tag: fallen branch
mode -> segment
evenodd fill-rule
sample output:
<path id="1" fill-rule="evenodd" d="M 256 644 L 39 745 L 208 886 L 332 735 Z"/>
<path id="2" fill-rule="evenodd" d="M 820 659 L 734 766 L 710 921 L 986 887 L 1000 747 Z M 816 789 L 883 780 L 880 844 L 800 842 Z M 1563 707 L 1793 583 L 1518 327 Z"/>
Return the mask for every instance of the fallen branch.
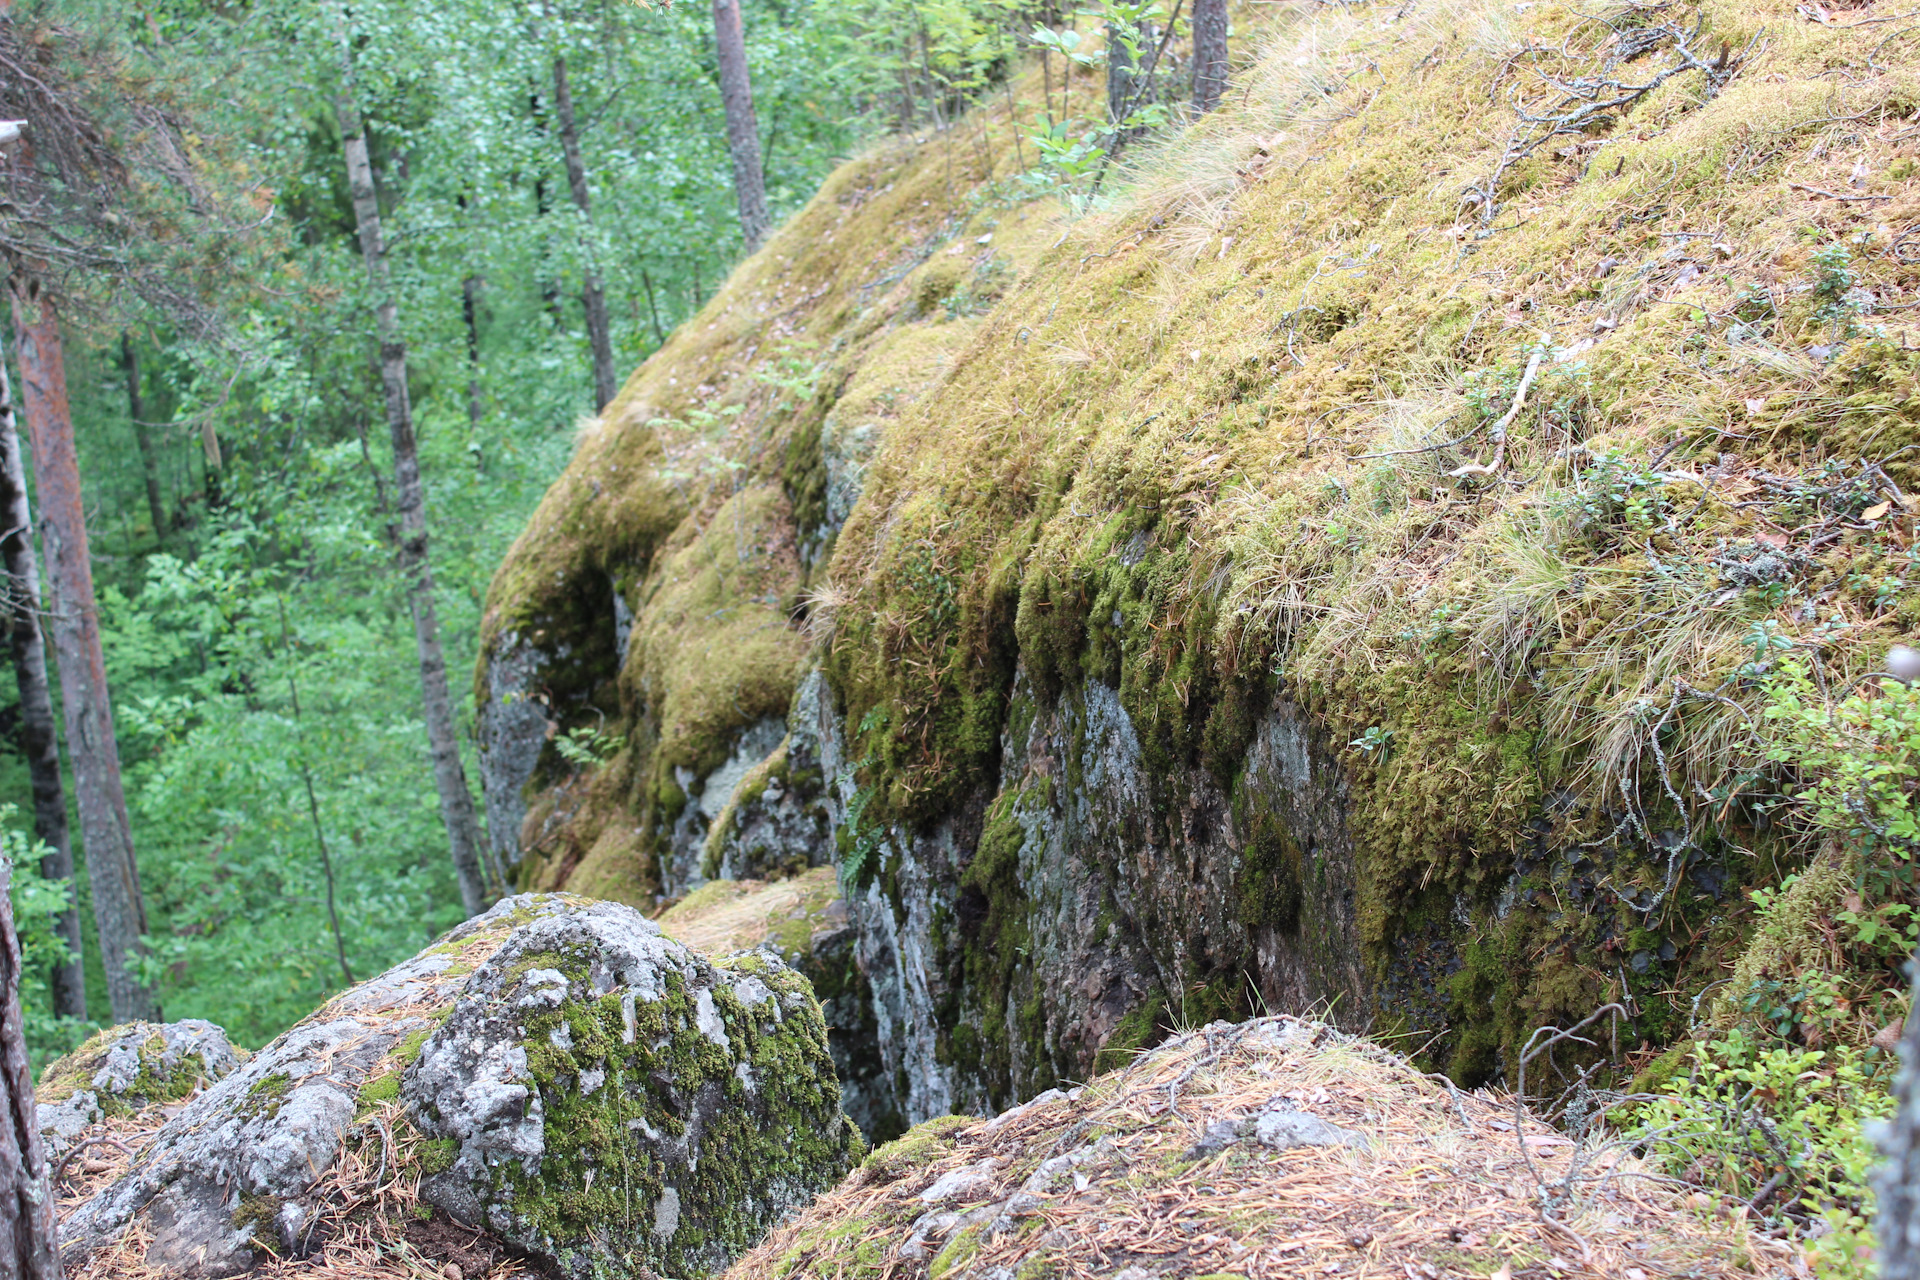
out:
<path id="1" fill-rule="evenodd" d="M 1492 437 L 1496 447 L 1491 464 L 1467 463 L 1446 473 L 1457 478 L 1472 474 L 1495 474 L 1503 467 L 1507 442 L 1507 429 L 1517 417 L 1540 365 L 1544 349 L 1544 343 L 1531 356 L 1507 413 L 1493 429 Z"/>

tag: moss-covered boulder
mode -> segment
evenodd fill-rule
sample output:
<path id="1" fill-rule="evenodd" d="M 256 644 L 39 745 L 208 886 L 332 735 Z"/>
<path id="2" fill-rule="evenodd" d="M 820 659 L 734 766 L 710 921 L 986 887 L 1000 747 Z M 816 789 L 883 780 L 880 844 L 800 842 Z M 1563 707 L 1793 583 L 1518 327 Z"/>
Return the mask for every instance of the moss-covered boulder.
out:
<path id="1" fill-rule="evenodd" d="M 245 1061 L 246 1054 L 231 1044 L 222 1028 L 204 1020 L 191 1019 L 165 1024 L 136 1022 L 101 1030 L 71 1053 L 46 1066 L 35 1088 L 39 1125 L 49 1153 L 56 1158 L 83 1137 L 86 1129 L 106 1118 L 131 1114 L 152 1105 L 174 1102 L 228 1075 Z"/>
<path id="2" fill-rule="evenodd" d="M 778 1215 L 838 1178 L 858 1155 L 862 1143 L 843 1117 L 818 1007 L 802 979 L 770 955 L 749 954 L 716 963 L 699 958 L 629 908 L 559 894 L 509 897 L 406 962 L 336 997 L 193 1099 L 158 1130 L 124 1175 L 64 1216 L 61 1246 L 70 1264 L 94 1274 L 239 1275 L 272 1256 L 302 1256 L 353 1229 L 392 1178 L 420 1179 L 427 1199 L 513 1245 L 553 1260 L 574 1275 L 644 1275 L 643 1262 L 680 1278 L 715 1270 L 762 1235 Z"/>
<path id="3" fill-rule="evenodd" d="M 841 1178 L 865 1146 L 843 1113 L 820 1010 L 805 980 L 766 950 L 709 961 L 672 940 L 632 908 L 601 901 L 545 914 L 516 931 L 472 977 L 448 1018 L 427 1040 L 400 1084 L 400 1094 L 443 1165 L 422 1180 L 421 1196 L 460 1221 L 484 1228 L 579 1278 L 632 1274 L 637 1263 L 680 1278 L 713 1273 L 754 1243 L 784 1215 Z"/>
<path id="4" fill-rule="evenodd" d="M 771 949 L 809 981 L 820 1003 L 845 1111 L 872 1144 L 891 1140 L 905 1128 L 882 1057 L 872 984 L 856 960 L 857 930 L 834 868 L 820 867 L 777 881 L 719 879 L 707 883 L 657 918 L 663 932 L 698 951 L 711 954 L 749 948 Z"/>

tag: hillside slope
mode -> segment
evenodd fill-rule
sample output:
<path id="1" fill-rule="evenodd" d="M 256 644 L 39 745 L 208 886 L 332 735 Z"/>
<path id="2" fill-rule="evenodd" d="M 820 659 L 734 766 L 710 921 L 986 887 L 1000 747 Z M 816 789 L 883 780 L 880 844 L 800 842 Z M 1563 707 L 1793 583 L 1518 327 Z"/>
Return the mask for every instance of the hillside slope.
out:
<path id="1" fill-rule="evenodd" d="M 850 892 L 857 991 L 887 1111 L 908 1120 L 1002 1106 L 1125 1060 L 1181 1025 L 1307 1008 L 1397 1035 L 1464 1084 L 1499 1077 L 1528 1030 L 1622 1001 L 1621 1065 L 1765 997 L 1799 1020 L 1808 955 L 1838 976 L 1813 1035 L 1863 1041 L 1897 1012 L 1891 961 L 1834 923 L 1875 906 L 1874 851 L 1901 837 L 1841 792 L 1828 723 L 1865 740 L 1911 697 L 1865 678 L 1916 620 L 1908 494 L 1920 493 L 1915 304 L 1915 32 L 1875 13 L 1731 1 L 1611 8 L 1434 3 L 1260 6 L 1248 66 L 1220 111 L 1165 143 L 1075 221 L 1018 194 L 1023 158 L 1001 107 L 855 160 L 639 372 L 583 443 L 492 585 L 480 677 L 489 813 L 525 884 L 662 905 L 715 876 L 769 878 L 833 862 Z M 1745 891 L 1789 885 L 1760 918 Z"/>

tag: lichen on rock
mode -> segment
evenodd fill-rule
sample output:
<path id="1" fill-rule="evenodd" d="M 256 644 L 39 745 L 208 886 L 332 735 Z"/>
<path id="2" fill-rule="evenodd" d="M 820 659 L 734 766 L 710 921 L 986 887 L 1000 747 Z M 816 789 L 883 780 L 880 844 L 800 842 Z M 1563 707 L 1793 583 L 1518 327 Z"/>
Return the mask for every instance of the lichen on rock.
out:
<path id="1" fill-rule="evenodd" d="M 476 972 L 446 1021 L 425 1042 L 399 1089 L 422 1133 L 456 1143 L 450 1166 L 423 1179 L 422 1196 L 454 1216 L 547 1259 L 580 1280 L 639 1262 L 676 1277 L 720 1270 L 787 1212 L 837 1180 L 864 1148 L 859 1134 L 842 1115 L 824 1025 L 806 981 L 771 954 L 756 951 L 710 962 L 669 939 L 635 910 L 615 903 L 594 903 L 542 916 L 518 931 Z"/>
<path id="2" fill-rule="evenodd" d="M 705 1275 L 751 1244 L 781 1214 L 839 1177 L 863 1148 L 844 1116 L 820 1012 L 803 979 L 767 952 L 709 961 L 666 939 L 632 908 L 559 894 L 506 898 L 405 963 L 338 996 L 190 1102 L 155 1133 L 122 1175 L 65 1216 L 62 1247 L 71 1264 L 105 1276 L 140 1263 L 171 1277 L 222 1277 L 250 1270 L 267 1254 L 299 1256 L 353 1225 L 371 1190 L 334 1170 L 419 1178 L 426 1198 L 511 1245 L 547 1258 L 572 1275 L 629 1274 L 646 1258 L 673 1276 Z"/>
<path id="3" fill-rule="evenodd" d="M 44 1069 L 35 1088 L 39 1125 L 50 1155 L 58 1158 L 98 1120 L 182 1099 L 202 1085 L 217 1082 L 240 1066 L 248 1055 L 231 1044 L 222 1028 L 198 1018 L 163 1024 L 136 1022 L 105 1029 Z"/>

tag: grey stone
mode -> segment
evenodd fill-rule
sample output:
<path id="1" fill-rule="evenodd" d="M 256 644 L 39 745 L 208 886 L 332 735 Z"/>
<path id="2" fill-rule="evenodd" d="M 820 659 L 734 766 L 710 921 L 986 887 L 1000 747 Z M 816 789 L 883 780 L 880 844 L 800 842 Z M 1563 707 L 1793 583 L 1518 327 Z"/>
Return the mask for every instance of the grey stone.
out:
<path id="1" fill-rule="evenodd" d="M 47 1066 L 36 1089 L 38 1123 L 51 1158 L 59 1159 L 94 1124 L 111 1115 L 123 1115 L 188 1096 L 199 1084 L 216 1082 L 240 1066 L 246 1055 L 231 1044 L 222 1028 L 206 1020 L 190 1019 L 164 1024 L 138 1022 L 115 1027 L 95 1035 L 73 1053 Z"/>
<path id="2" fill-rule="evenodd" d="M 553 652 L 539 649 L 515 631 L 498 636 L 483 661 L 487 696 L 476 709 L 475 733 L 490 842 L 501 865 L 511 868 L 521 861 L 520 832 L 528 811 L 523 789 L 531 778 L 547 742 L 551 714 L 539 691 L 545 665 L 566 657 L 566 645 L 557 646 Z"/>
<path id="3" fill-rule="evenodd" d="M 189 1103 L 162 1127 L 125 1176 L 76 1209 L 63 1226 L 63 1253 L 77 1266 L 139 1219 L 151 1241 L 145 1261 L 170 1276 L 233 1276 L 260 1263 L 265 1246 L 298 1256 L 330 1192 L 327 1176 L 357 1132 L 362 1090 L 376 1071 L 395 1072 L 403 1041 L 420 1045 L 418 1059 L 396 1078 L 401 1102 L 431 1139 L 451 1139 L 452 1167 L 424 1178 L 423 1193 L 461 1221 L 493 1231 L 575 1276 L 632 1274 L 626 1257 L 684 1279 L 715 1272 L 778 1218 L 842 1176 L 860 1143 L 841 1112 L 822 1022 L 805 982 L 773 957 L 753 953 L 711 963 L 683 949 L 629 907 L 555 895 L 508 898 L 414 959 L 337 997 Z"/>
<path id="4" fill-rule="evenodd" d="M 1277 1100 L 1255 1118 L 1252 1125 L 1254 1138 L 1263 1145 L 1281 1151 L 1302 1147 L 1344 1146 L 1362 1149 L 1369 1144 L 1366 1136 L 1356 1131 L 1332 1124 L 1308 1112 L 1297 1110 L 1290 1103 Z"/>
<path id="5" fill-rule="evenodd" d="M 451 1164 L 421 1181 L 422 1198 L 577 1277 L 628 1273 L 634 1262 L 680 1278 L 716 1273 L 780 1219 L 844 1175 L 862 1142 L 843 1114 L 817 1003 L 801 976 L 764 951 L 708 960 L 663 936 L 655 924 L 621 903 L 578 903 L 523 924 L 469 978 L 450 1015 L 427 1040 L 401 1080 L 400 1095 L 423 1134 L 451 1143 Z"/>

